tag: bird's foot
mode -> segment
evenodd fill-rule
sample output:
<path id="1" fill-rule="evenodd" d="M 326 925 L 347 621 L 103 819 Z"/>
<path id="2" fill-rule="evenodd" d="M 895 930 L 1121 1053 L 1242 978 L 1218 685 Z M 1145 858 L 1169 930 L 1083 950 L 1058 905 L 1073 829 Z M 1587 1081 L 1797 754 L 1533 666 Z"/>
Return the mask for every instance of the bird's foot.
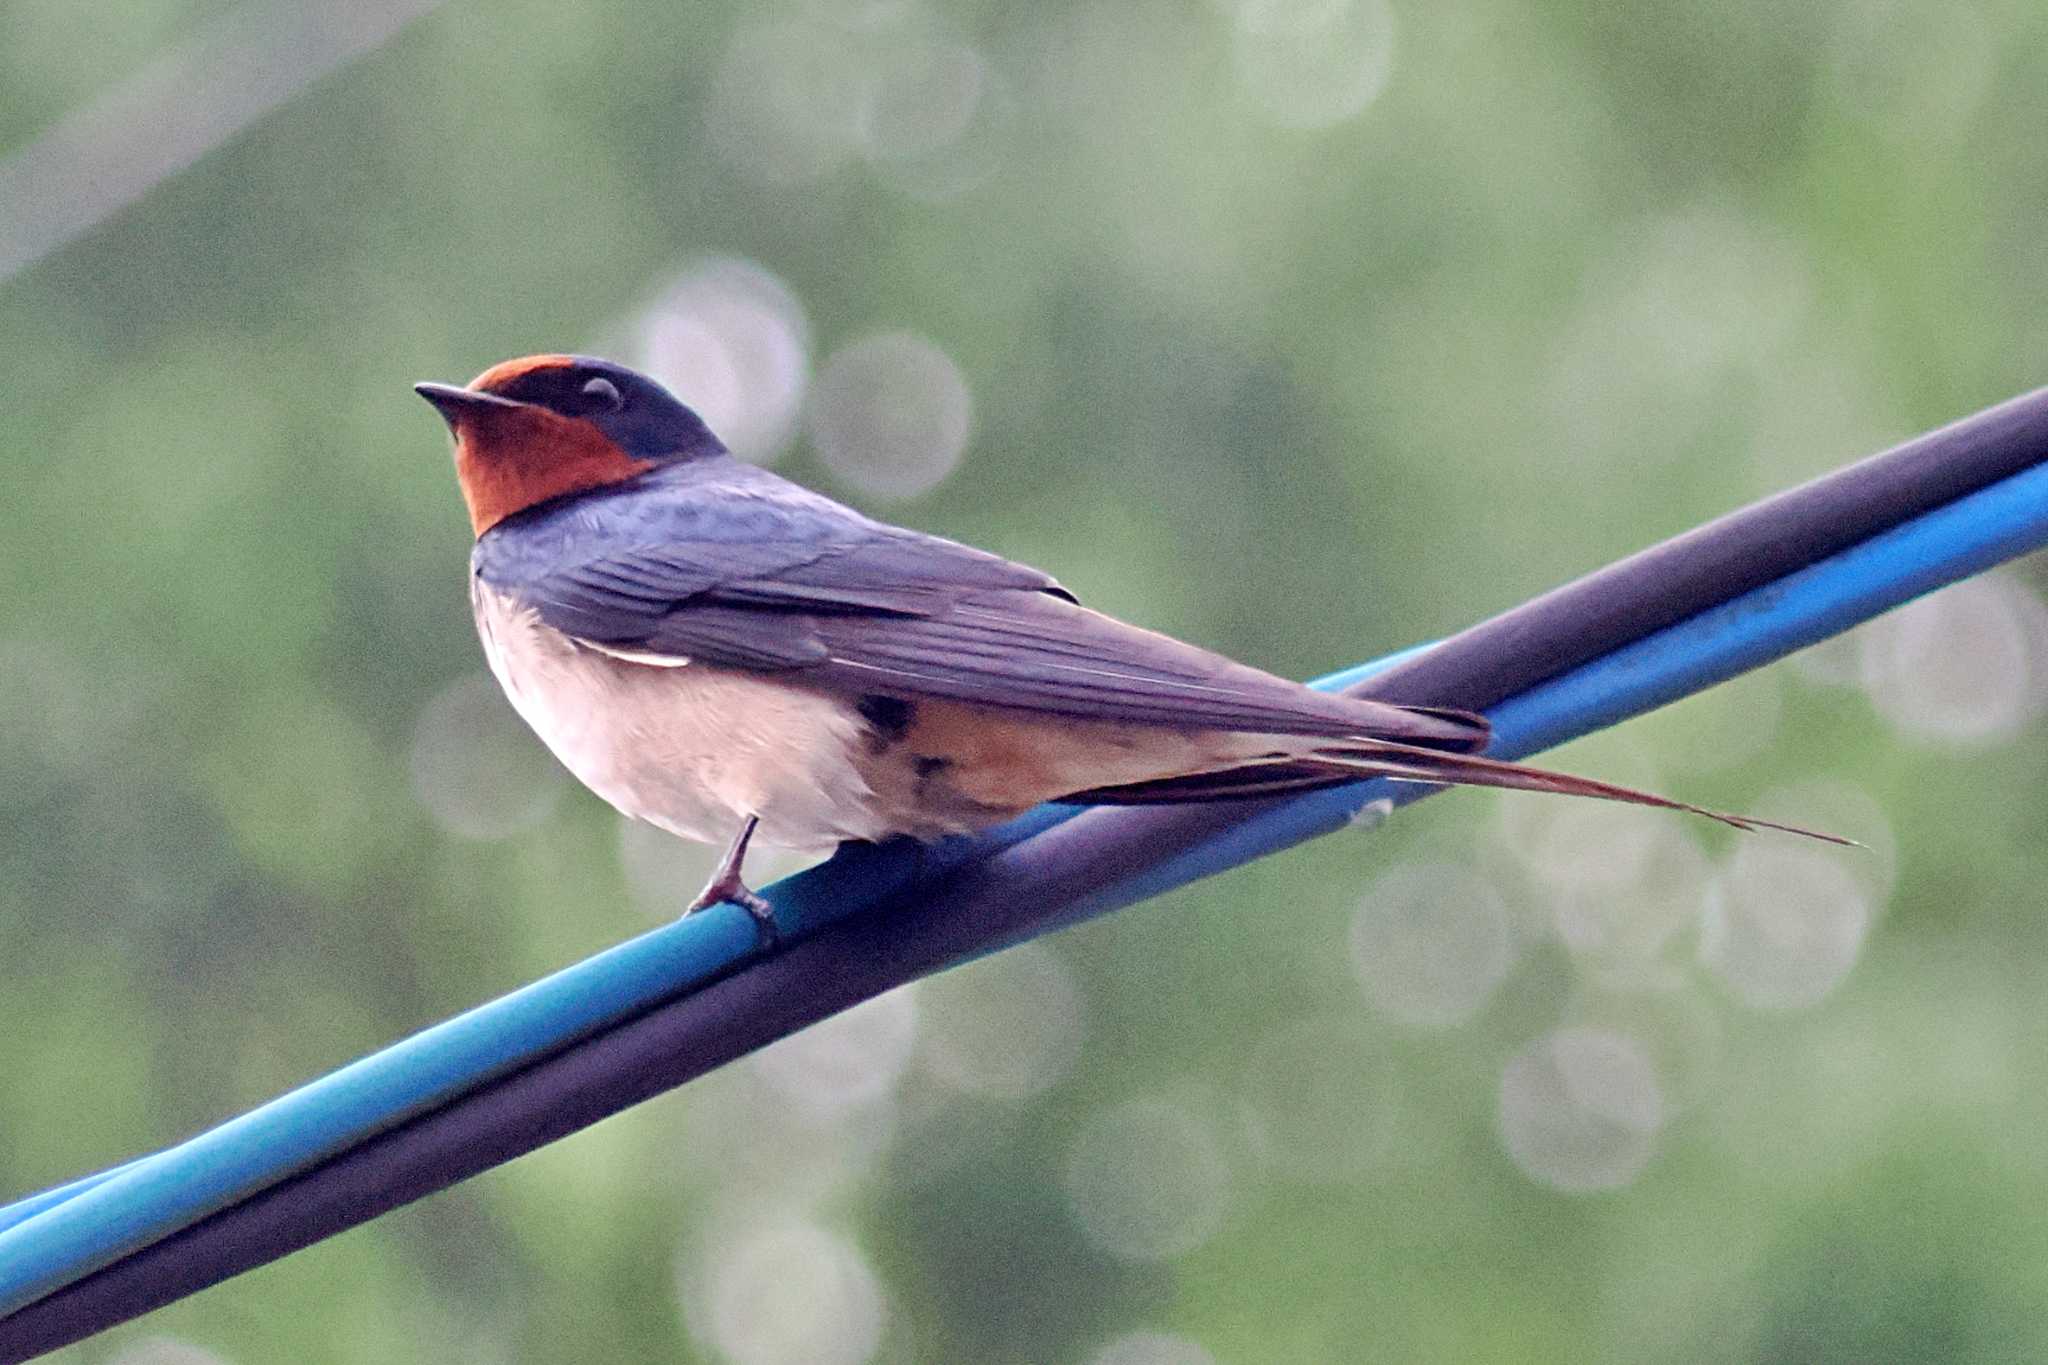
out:
<path id="1" fill-rule="evenodd" d="M 759 939 L 759 947 L 764 950 L 776 946 L 780 939 L 780 931 L 769 902 L 742 882 L 736 870 L 720 870 L 686 908 L 685 915 L 697 913 L 717 904 L 729 902 L 745 910 L 755 922 Z"/>
<path id="2" fill-rule="evenodd" d="M 685 910 L 686 916 L 723 902 L 730 902 L 745 910 L 755 922 L 758 936 L 757 949 L 766 951 L 779 943 L 780 933 L 769 902 L 745 885 L 742 879 L 742 866 L 749 841 L 759 822 L 759 816 L 749 816 L 742 824 L 721 859 L 710 880 Z"/>

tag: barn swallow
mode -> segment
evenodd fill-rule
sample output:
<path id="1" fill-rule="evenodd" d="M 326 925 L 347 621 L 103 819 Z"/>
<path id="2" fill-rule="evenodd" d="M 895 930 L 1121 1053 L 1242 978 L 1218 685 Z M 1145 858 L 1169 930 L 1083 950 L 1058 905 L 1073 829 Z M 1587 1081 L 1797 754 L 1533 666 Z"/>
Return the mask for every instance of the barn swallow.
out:
<path id="1" fill-rule="evenodd" d="M 1086 805 L 1197 802 L 1300 792 L 1373 777 L 1550 792 L 1687 811 L 1743 829 L 1772 825 L 1601 782 L 1483 758 L 1489 725 L 1477 714 L 1327 694 L 1087 608 L 1047 573 L 962 544 L 884 523 L 734 457 L 694 412 L 653 379 L 606 360 L 557 353 L 505 361 L 463 386 L 417 384 L 453 432 L 455 468 L 476 537 L 469 576 L 474 615 L 490 667 L 518 713 L 581 781 L 624 814 L 698 842 L 730 842 L 691 912 L 728 899 L 750 911 L 772 939 L 770 908 L 741 878 L 751 836 L 808 851 L 902 835 L 925 841 L 995 825 L 1049 799 Z"/>

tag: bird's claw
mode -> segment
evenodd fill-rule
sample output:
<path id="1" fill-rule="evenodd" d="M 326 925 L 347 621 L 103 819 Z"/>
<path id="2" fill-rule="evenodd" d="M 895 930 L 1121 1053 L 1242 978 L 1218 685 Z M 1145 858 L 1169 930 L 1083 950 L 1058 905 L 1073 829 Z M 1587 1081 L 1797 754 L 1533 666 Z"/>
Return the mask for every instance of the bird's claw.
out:
<path id="1" fill-rule="evenodd" d="M 759 939 L 758 946 L 761 950 L 771 949 L 780 942 L 780 932 L 770 902 L 746 886 L 735 876 L 730 879 L 716 878 L 703 889 L 685 909 L 685 915 L 695 914 L 720 903 L 731 903 L 746 911 L 754 921 Z"/>
<path id="2" fill-rule="evenodd" d="M 757 950 L 764 951 L 775 947 L 780 940 L 780 932 L 769 902 L 745 885 L 742 879 L 743 862 L 749 841 L 759 822 L 759 817 L 750 815 L 742 824 L 720 861 L 710 880 L 685 910 L 686 916 L 723 902 L 730 902 L 745 910 L 755 922 L 758 937 Z"/>

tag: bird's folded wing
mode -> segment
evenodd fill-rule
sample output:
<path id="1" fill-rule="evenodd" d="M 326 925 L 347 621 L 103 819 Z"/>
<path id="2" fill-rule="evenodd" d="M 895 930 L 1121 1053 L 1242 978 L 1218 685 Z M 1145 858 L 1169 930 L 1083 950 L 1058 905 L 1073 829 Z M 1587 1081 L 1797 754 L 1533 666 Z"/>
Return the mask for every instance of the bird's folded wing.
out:
<path id="1" fill-rule="evenodd" d="M 670 518 L 659 542 L 617 547 L 599 555 L 492 555 L 481 541 L 476 569 L 488 582 L 516 593 L 557 630 L 612 650 L 764 671 L 785 671 L 809 684 L 838 691 L 971 702 L 1108 722 L 1298 734 L 1359 734 L 1468 748 L 1484 745 L 1484 722 L 1461 714 L 1441 714 L 1321 694 L 1216 654 L 1080 607 L 1049 575 L 953 542 L 865 522 L 820 523 L 800 507 L 779 520 L 756 512 L 744 540 L 722 523 L 693 539 L 693 520 Z"/>

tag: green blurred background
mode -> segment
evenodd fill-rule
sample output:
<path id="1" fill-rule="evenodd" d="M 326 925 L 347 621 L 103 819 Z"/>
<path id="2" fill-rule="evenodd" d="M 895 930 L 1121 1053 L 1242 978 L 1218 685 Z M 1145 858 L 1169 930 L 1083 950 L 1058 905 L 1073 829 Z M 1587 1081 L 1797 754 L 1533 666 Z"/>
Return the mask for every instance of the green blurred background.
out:
<path id="1" fill-rule="evenodd" d="M 750 454 L 875 512 L 1050 567 L 1093 604 L 1302 677 L 1448 632 L 1659 537 L 2037 383 L 2048 370 L 2048 12 L 2027 0 L 1415 5 L 1408 0 L 376 4 L 332 8 L 198 0 L 10 0 L 0 8 L 0 368 L 8 421 L 0 558 L 0 1195 L 23 1192 L 170 1142 L 401 1035 L 659 922 L 697 885 L 706 855 L 621 821 L 562 775 L 483 678 L 462 581 L 469 541 L 439 422 L 406 388 L 535 350 L 592 349 L 654 369 Z M 1876 850 L 1851 859 L 1646 814 L 1463 793 L 895 995 L 551 1149 L 64 1353 L 71 1362 L 970 1361 L 1140 1365 L 1349 1360 L 2020 1360 L 2048 1356 L 2048 1017 L 2041 1008 L 2048 624 L 2037 561 L 1942 594 L 1835 644 L 1561 753 L 1582 771 L 1853 834 Z"/>

